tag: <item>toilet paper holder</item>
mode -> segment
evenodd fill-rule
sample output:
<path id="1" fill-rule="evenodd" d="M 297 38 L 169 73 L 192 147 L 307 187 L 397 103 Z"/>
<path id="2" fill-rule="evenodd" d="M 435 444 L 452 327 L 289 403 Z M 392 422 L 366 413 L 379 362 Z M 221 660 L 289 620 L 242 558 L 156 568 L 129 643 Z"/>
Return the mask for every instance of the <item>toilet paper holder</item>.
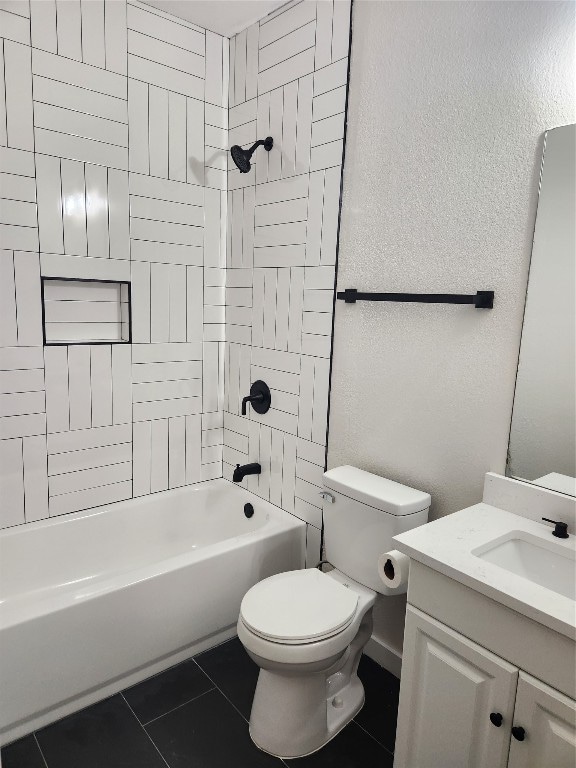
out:
<path id="1" fill-rule="evenodd" d="M 395 568 L 393 563 L 391 559 L 388 557 L 384 565 L 383 570 L 385 574 L 388 579 L 393 580 L 395 575 Z"/>
<path id="2" fill-rule="evenodd" d="M 327 491 L 322 491 L 317 494 L 321 497 L 327 502 L 332 504 L 335 503 L 335 496 L 329 492 Z"/>
<path id="3" fill-rule="evenodd" d="M 396 550 L 392 550 L 382 553 L 378 559 L 378 573 L 387 590 L 394 594 L 403 594 L 407 591 L 410 565 L 410 560 L 408 556 Z"/>

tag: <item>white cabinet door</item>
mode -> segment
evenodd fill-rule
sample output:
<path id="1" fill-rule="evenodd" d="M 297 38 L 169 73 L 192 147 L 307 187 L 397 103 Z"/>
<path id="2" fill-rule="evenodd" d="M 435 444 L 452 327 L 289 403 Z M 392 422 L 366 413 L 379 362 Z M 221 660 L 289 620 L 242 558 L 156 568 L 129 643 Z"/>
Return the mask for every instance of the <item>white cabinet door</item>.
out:
<path id="1" fill-rule="evenodd" d="M 510 731 L 518 673 L 516 668 L 416 609 L 408 605 L 405 630 L 399 711 L 394 768 L 505 768 L 509 749 Z M 490 713 L 502 715 L 502 722 L 499 727 L 491 722 Z"/>
<path id="2" fill-rule="evenodd" d="M 576 764 L 576 702 L 523 672 L 520 672 L 514 715 L 514 725 L 510 747 L 509 768 L 574 768 Z M 521 737 L 520 742 L 514 735 Z"/>

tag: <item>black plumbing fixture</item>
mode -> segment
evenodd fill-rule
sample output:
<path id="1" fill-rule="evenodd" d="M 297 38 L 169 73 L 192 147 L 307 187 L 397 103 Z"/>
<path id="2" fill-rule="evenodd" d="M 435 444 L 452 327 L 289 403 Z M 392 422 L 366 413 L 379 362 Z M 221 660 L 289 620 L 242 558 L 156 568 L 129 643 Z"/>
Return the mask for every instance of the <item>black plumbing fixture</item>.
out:
<path id="1" fill-rule="evenodd" d="M 245 476 L 250 475 L 257 475 L 261 474 L 261 465 L 258 463 L 249 463 L 251 464 L 241 465 L 237 464 L 233 472 L 233 482 L 241 482 Z"/>
<path id="2" fill-rule="evenodd" d="M 237 145 L 232 146 L 230 150 L 232 158 L 241 173 L 248 173 L 251 168 L 251 158 L 256 148 L 262 145 L 268 152 L 273 148 L 273 138 L 269 136 L 264 140 L 257 140 L 250 148 L 245 150 L 241 146 Z"/>
<path id="3" fill-rule="evenodd" d="M 254 513 L 254 508 L 252 504 L 247 502 L 244 506 L 244 513 L 247 519 L 253 517 Z"/>
<path id="4" fill-rule="evenodd" d="M 347 303 L 355 303 L 359 301 L 417 302 L 424 303 L 472 304 L 475 308 L 484 309 L 493 309 L 494 297 L 494 291 L 477 291 L 475 295 L 459 294 L 435 294 L 389 293 L 360 292 L 356 289 L 349 288 L 337 293 L 336 298 Z"/>
<path id="5" fill-rule="evenodd" d="M 568 528 L 568 524 L 564 522 L 561 522 L 546 518 L 542 518 L 542 520 L 550 523 L 554 524 L 555 528 L 552 532 L 552 535 L 558 538 L 569 538 Z"/>
<path id="6" fill-rule="evenodd" d="M 254 410 L 260 414 L 264 414 L 271 408 L 271 393 L 267 384 L 264 381 L 258 380 L 251 384 L 250 394 L 242 399 L 242 404 L 241 411 L 242 415 L 246 415 L 247 402 L 250 402 Z"/>

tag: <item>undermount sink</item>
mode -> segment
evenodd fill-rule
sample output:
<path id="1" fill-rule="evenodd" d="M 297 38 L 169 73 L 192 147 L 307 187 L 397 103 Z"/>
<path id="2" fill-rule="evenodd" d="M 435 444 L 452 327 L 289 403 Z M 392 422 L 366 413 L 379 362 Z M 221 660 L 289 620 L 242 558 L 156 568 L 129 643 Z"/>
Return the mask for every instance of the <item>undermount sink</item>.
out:
<path id="1" fill-rule="evenodd" d="M 576 600 L 576 567 L 575 550 L 552 542 L 546 541 L 523 531 L 512 531 L 472 551 L 473 555 L 532 582 L 573 600 Z"/>

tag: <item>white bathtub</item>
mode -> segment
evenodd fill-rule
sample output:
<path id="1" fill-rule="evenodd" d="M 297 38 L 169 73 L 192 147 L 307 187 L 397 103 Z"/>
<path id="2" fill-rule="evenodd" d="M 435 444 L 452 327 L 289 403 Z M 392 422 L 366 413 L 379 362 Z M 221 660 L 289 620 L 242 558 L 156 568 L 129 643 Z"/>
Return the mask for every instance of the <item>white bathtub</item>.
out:
<path id="1" fill-rule="evenodd" d="M 0 744 L 4 744 L 117 691 L 234 635 L 241 600 L 245 592 L 260 579 L 285 570 L 304 567 L 305 525 L 296 518 L 243 489 L 220 479 L 0 532 Z M 244 513 L 244 503 L 252 502 L 255 512 L 249 520 Z"/>

